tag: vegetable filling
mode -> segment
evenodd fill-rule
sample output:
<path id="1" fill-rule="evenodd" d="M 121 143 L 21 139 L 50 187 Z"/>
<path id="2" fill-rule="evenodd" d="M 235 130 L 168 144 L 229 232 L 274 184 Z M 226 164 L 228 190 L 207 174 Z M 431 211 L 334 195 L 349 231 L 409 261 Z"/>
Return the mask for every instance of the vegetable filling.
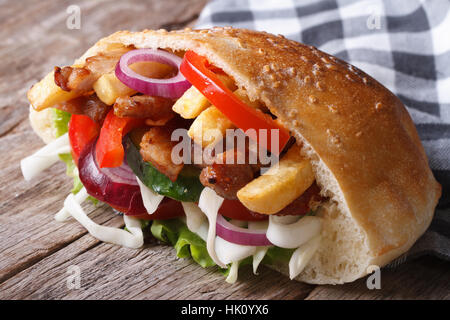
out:
<path id="1" fill-rule="evenodd" d="M 37 110 L 54 107 L 54 128 L 58 139 L 21 162 L 25 178 L 30 179 L 59 159 L 67 163 L 67 174 L 74 178 L 74 188 L 56 218 L 62 221 L 71 215 L 86 227 L 90 233 L 102 240 L 131 247 L 143 245 L 143 235 L 147 233 L 174 246 L 180 258 L 190 257 L 203 267 L 219 266 L 229 282 L 236 281 L 238 266 L 252 264 L 255 275 L 259 264 L 289 264 L 291 278 L 298 277 L 320 244 L 321 220 L 315 213 L 325 199 L 321 195 L 309 160 L 301 156 L 301 147 L 263 103 L 249 98 L 244 87 L 239 87 L 224 71 L 193 51 L 175 52 L 170 50 L 138 49 L 128 46 L 88 58 L 84 66 L 58 67 L 38 85 L 45 89 L 45 95 L 32 106 Z M 102 201 L 124 214 L 126 230 L 97 226 L 84 212 L 80 204 L 88 197 Z"/>

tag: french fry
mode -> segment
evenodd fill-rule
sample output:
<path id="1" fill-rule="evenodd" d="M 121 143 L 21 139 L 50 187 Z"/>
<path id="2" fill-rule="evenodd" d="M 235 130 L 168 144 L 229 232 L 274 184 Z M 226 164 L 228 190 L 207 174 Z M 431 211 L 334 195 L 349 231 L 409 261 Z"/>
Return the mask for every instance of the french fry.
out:
<path id="1" fill-rule="evenodd" d="M 69 92 L 65 91 L 55 84 L 54 77 L 54 70 L 44 77 L 41 81 L 37 83 L 28 91 L 27 95 L 30 102 L 34 109 L 38 111 L 51 107 L 55 105 L 75 98 L 81 94 L 73 91 Z"/>
<path id="2" fill-rule="evenodd" d="M 235 128 L 233 124 L 228 118 L 224 116 L 222 112 L 214 106 L 210 106 L 199 115 L 194 121 L 189 129 L 188 134 L 192 140 L 203 147 L 206 147 L 217 140 L 225 135 L 227 129 Z"/>
<path id="3" fill-rule="evenodd" d="M 186 119 L 192 119 L 197 117 L 197 116 L 211 105 L 209 101 L 205 98 L 201 92 L 193 86 L 180 97 L 172 107 L 173 111 L 179 114 Z M 235 90 L 236 87 L 232 79 L 228 76 L 219 74 L 218 77 L 225 85 L 225 86 L 231 90 Z"/>
<path id="4" fill-rule="evenodd" d="M 93 87 L 97 95 L 101 101 L 108 105 L 112 105 L 116 100 L 119 97 L 131 95 L 136 93 L 136 91 L 128 87 L 117 78 L 114 73 L 103 74 L 94 84 Z M 130 68 L 141 75 L 152 78 L 162 78 L 172 71 L 172 67 L 167 65 L 155 62 L 138 62 L 130 65 Z"/>
<path id="5" fill-rule="evenodd" d="M 124 84 L 116 77 L 114 73 L 109 73 L 102 76 L 94 83 L 93 87 L 99 99 L 107 105 L 111 105 L 115 102 L 118 97 L 124 96 L 128 96 L 136 93 L 136 91 L 128 87 Z"/>
<path id="6" fill-rule="evenodd" d="M 172 110 L 177 113 L 182 117 L 186 119 L 192 119 L 196 117 L 203 111 L 209 107 L 210 105 L 209 101 L 193 86 L 192 86 L 179 98 L 173 106 Z"/>
<path id="7" fill-rule="evenodd" d="M 225 136 L 227 129 L 235 128 L 234 124 L 218 109 L 214 106 L 210 106 L 199 114 L 192 124 L 188 132 L 188 134 L 196 143 L 205 147 L 222 137 Z M 255 108 L 260 108 L 261 104 L 256 101 L 250 101 L 244 89 L 237 89 L 233 93 L 245 103 Z M 203 97 L 200 92 L 198 93 Z"/>
<path id="8" fill-rule="evenodd" d="M 279 162 L 279 163 L 271 168 L 266 172 L 246 185 L 237 192 L 238 199 L 250 210 L 264 214 L 273 214 L 279 211 L 303 194 L 305 190 L 311 186 L 315 179 L 310 162 L 300 156 L 300 150 L 298 146 L 293 146 Z"/>

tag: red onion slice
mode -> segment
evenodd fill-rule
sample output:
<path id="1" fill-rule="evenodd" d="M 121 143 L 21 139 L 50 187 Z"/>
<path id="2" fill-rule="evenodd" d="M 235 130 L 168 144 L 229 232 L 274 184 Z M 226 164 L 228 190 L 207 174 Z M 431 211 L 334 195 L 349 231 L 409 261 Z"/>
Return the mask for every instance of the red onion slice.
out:
<path id="1" fill-rule="evenodd" d="M 180 72 L 179 69 L 182 59 L 176 55 L 162 50 L 148 49 L 137 49 L 128 52 L 121 56 L 115 70 L 115 74 L 118 79 L 127 86 L 137 91 L 147 95 L 165 97 L 175 99 L 181 97 L 182 95 L 191 85 Z M 149 78 L 141 75 L 132 70 L 128 65 L 142 61 L 148 61 L 157 62 L 170 65 L 178 70 L 176 76 L 168 79 L 161 79 Z"/>
<path id="2" fill-rule="evenodd" d="M 266 230 L 250 229 L 241 228 L 234 225 L 227 221 L 222 215 L 218 214 L 217 216 L 216 229 L 216 234 L 223 239 L 236 244 L 252 246 L 267 246 L 274 245 L 266 238 Z"/>
<path id="3" fill-rule="evenodd" d="M 99 200 L 107 203 L 114 207 L 118 207 L 127 215 L 137 215 L 148 214 L 143 204 L 139 186 L 136 180 L 136 177 L 125 161 L 120 167 L 112 168 L 99 168 L 95 160 L 95 139 L 83 149 L 80 155 L 78 166 L 80 179 L 89 194 Z"/>
<path id="4" fill-rule="evenodd" d="M 112 168 L 105 167 L 100 169 L 101 172 L 106 175 L 110 177 L 114 182 L 119 183 L 137 186 L 138 184 L 136 180 L 136 177 L 129 166 L 123 161 L 121 166 Z M 99 165 L 96 162 L 97 166 Z M 94 162 L 95 160 L 95 156 L 94 158 Z"/>

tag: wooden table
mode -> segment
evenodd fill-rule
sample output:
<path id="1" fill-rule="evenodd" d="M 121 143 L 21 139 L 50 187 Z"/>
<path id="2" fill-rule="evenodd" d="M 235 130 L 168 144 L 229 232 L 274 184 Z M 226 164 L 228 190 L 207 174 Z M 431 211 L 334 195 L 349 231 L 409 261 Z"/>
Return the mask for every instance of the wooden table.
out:
<path id="1" fill-rule="evenodd" d="M 69 15 L 65 10 L 75 1 L 44 1 L 38 0 L 0 1 L 0 159 L 0 298 L 7 299 L 264 299 L 355 299 L 450 298 L 450 264 L 432 257 L 421 258 L 393 270 L 382 270 L 382 290 L 367 290 L 365 279 L 341 286 L 314 286 L 291 281 L 286 277 L 264 267 L 260 267 L 260 276 L 254 276 L 249 267 L 241 270 L 237 284 L 231 285 L 226 283 L 223 276 L 212 269 L 203 269 L 188 259 L 177 259 L 173 248 L 153 242 L 138 250 L 128 249 L 100 242 L 92 237 L 77 222 L 58 223 L 52 215 L 60 209 L 72 183 L 64 172 L 64 165 L 60 163 L 31 182 L 24 182 L 19 167 L 20 160 L 42 146 L 42 142 L 32 131 L 27 119 L 28 111 L 26 91 L 56 65 L 60 66 L 69 64 L 100 38 L 120 29 L 138 30 L 146 28 L 157 28 L 175 29 L 193 25 L 206 0 L 122 1 L 76 1 L 81 10 L 81 28 L 70 30 L 65 25 Z M 109 226 L 121 226 L 124 222 L 107 207 L 88 207 L 94 221 Z M 67 289 L 67 281 L 72 265 L 79 266 L 81 273 L 81 289 Z"/>

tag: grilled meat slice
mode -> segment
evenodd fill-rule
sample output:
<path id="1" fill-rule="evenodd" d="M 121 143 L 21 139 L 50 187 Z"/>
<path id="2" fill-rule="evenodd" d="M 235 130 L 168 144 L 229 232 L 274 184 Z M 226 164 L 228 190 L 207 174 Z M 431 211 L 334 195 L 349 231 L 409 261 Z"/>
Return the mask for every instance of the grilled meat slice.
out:
<path id="1" fill-rule="evenodd" d="M 93 85 L 98 78 L 93 75 L 88 69 L 84 68 L 75 68 L 68 66 L 61 68 L 55 66 L 55 71 L 54 76 L 55 82 L 62 90 L 70 92 L 70 91 L 74 90 L 82 94 L 86 94 L 92 91 Z"/>
<path id="2" fill-rule="evenodd" d="M 56 84 L 62 89 L 66 91 L 76 91 L 82 94 L 87 94 L 93 90 L 93 84 L 104 74 L 112 72 L 120 58 L 123 54 L 130 49 L 122 48 L 109 52 L 106 54 L 101 53 L 97 55 L 87 58 L 84 67 L 75 67 L 67 66 L 62 68 L 58 67 L 55 67 L 54 79 Z"/>
<path id="3" fill-rule="evenodd" d="M 178 142 L 171 140 L 172 127 L 164 126 L 166 127 L 152 127 L 143 135 L 140 145 L 140 152 L 144 160 L 149 162 L 159 171 L 167 176 L 170 180 L 175 181 L 183 167 L 183 164 L 176 164 L 172 162 L 172 156 L 171 158 L 172 149 Z"/>
<path id="4" fill-rule="evenodd" d="M 146 118 L 147 125 L 160 126 L 164 125 L 176 115 L 172 110 L 173 100 L 167 98 L 144 95 L 136 95 L 134 96 L 118 97 L 114 105 L 114 114 L 119 117 L 123 117 Z"/>
<path id="5" fill-rule="evenodd" d="M 68 112 L 72 114 L 85 115 L 90 117 L 94 121 L 98 123 L 102 123 L 107 114 L 111 107 L 104 103 L 94 94 L 93 94 L 89 96 L 81 96 L 70 100 L 60 104 L 56 105 L 55 108 Z"/>
<path id="6" fill-rule="evenodd" d="M 274 214 L 279 216 L 292 215 L 303 215 L 307 214 L 311 210 L 315 210 L 320 203 L 325 199 L 320 194 L 320 189 L 316 183 L 314 182 L 305 192 L 292 202 L 280 211 Z"/>
<path id="7" fill-rule="evenodd" d="M 203 185 L 211 188 L 219 195 L 227 199 L 237 199 L 236 193 L 249 182 L 255 178 L 255 171 L 252 165 L 248 164 L 239 164 L 237 160 L 239 156 L 239 151 L 235 150 L 228 150 L 216 156 L 213 163 L 203 168 L 200 175 L 200 180 Z M 234 159 L 233 163 L 227 163 L 227 153 L 233 153 L 232 156 Z"/>

